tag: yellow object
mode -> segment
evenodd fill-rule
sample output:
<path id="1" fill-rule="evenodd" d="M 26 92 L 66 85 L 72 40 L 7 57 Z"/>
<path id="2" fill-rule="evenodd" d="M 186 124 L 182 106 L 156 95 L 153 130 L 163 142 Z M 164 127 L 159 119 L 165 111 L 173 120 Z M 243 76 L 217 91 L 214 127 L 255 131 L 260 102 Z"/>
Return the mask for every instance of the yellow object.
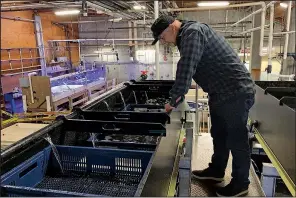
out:
<path id="1" fill-rule="evenodd" d="M 183 140 L 185 133 L 185 129 L 181 129 L 181 131 L 180 135 L 178 148 L 175 159 L 173 174 L 172 174 L 171 178 L 168 192 L 167 197 L 174 197 L 176 188 L 178 172 L 179 168 L 179 164 L 180 156 L 182 150 Z"/>
<path id="2" fill-rule="evenodd" d="M 45 121 L 54 121 L 57 116 L 62 115 L 67 115 L 71 113 L 70 111 L 50 112 L 42 112 L 24 113 L 20 113 L 12 115 L 11 114 L 4 111 L 2 111 L 2 113 L 11 117 L 10 119 L 2 121 L 1 124 L 2 128 L 4 128 L 8 125 L 14 123 L 28 122 Z"/>

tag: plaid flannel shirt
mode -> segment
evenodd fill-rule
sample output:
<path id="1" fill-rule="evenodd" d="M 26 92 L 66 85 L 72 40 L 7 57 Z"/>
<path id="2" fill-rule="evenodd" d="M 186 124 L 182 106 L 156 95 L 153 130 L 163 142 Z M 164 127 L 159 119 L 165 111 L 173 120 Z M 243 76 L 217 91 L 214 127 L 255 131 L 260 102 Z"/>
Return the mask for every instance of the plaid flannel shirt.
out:
<path id="1" fill-rule="evenodd" d="M 214 102 L 218 103 L 224 101 L 241 93 L 246 93 L 255 94 L 255 84 L 251 77 L 249 72 L 243 64 L 236 53 L 227 42 L 223 36 L 217 34 L 212 28 L 205 24 L 191 21 L 183 21 L 177 37 L 177 44 L 180 54 L 180 59 L 177 65 L 177 67 L 175 83 L 170 91 L 171 100 L 170 105 L 176 107 L 179 103 L 183 101 L 191 85 L 192 79 L 209 95 L 210 102 Z"/>

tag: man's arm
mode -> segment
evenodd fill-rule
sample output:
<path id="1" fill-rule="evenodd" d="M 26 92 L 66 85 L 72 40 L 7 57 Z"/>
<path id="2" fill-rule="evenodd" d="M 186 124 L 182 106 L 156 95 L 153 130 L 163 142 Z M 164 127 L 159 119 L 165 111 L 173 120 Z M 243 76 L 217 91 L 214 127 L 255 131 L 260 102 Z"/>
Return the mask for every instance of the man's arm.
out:
<path id="1" fill-rule="evenodd" d="M 200 31 L 196 30 L 189 30 L 185 33 L 181 43 L 180 52 L 181 56 L 177 66 L 176 78 L 175 83 L 170 91 L 170 95 L 172 98 L 169 104 L 173 107 L 176 107 L 180 101 L 184 100 L 186 94 L 191 85 L 193 75 L 195 74 L 196 68 L 203 54 L 204 49 L 205 45 L 206 39 L 205 35 Z"/>

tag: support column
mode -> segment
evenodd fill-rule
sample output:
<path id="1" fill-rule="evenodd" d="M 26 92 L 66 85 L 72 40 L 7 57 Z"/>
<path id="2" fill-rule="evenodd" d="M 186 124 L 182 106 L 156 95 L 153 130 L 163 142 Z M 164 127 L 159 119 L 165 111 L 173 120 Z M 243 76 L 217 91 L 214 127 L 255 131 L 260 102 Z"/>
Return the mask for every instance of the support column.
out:
<path id="1" fill-rule="evenodd" d="M 295 74 L 296 65 L 295 64 L 295 59 L 291 56 L 287 56 L 287 58 L 285 59 L 283 59 L 281 73 L 282 74 L 284 75 Z M 293 34 L 289 34 L 288 47 L 288 51 L 287 49 L 288 54 L 291 53 L 296 53 L 295 44 L 295 33 L 291 33 Z M 295 31 L 295 8 L 294 6 L 291 10 L 291 17 L 289 31 Z M 287 16 L 287 13 L 286 14 Z M 285 39 L 285 36 L 284 37 Z"/>
<path id="2" fill-rule="evenodd" d="M 138 60 L 136 52 L 138 51 L 138 41 L 134 41 L 134 45 L 132 49 L 133 49 L 133 60 L 136 61 Z M 133 21 L 133 28 L 134 26 L 133 31 L 133 36 L 132 34 L 133 39 L 137 39 L 138 38 L 138 34 L 137 23 L 136 21 Z"/>
<path id="3" fill-rule="evenodd" d="M 39 59 L 40 61 L 42 76 L 46 76 L 46 64 L 44 48 L 43 36 L 41 20 L 41 17 L 35 14 L 34 13 L 34 18 L 35 22 L 34 23 L 35 29 L 35 33 L 38 49 L 40 59 Z"/>
<path id="4" fill-rule="evenodd" d="M 260 50 L 259 52 L 260 44 L 260 30 L 256 30 L 251 33 L 251 49 L 250 66 L 250 70 L 253 80 L 260 80 L 261 67 L 261 63 L 262 59 L 260 55 Z M 260 13 L 253 15 L 253 28 L 261 25 L 261 13 Z M 253 10 L 257 10 L 261 8 L 260 6 L 255 6 L 255 9 Z"/>
<path id="5" fill-rule="evenodd" d="M 159 64 L 159 43 L 158 41 L 155 45 L 155 58 L 156 74 L 156 80 L 160 80 Z M 159 3 L 158 1 L 154 1 L 154 15 L 155 21 L 159 16 Z"/>

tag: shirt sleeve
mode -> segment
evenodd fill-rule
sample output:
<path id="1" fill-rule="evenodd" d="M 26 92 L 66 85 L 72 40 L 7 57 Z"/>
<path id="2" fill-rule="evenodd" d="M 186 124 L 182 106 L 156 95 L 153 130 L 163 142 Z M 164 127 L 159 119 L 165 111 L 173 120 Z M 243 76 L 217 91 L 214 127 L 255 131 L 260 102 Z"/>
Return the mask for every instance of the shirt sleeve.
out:
<path id="1" fill-rule="evenodd" d="M 196 30 L 187 30 L 182 37 L 180 51 L 181 56 L 179 62 L 178 60 L 175 83 L 169 93 L 171 97 L 170 105 L 174 107 L 179 106 L 177 105 L 185 99 L 185 95 L 188 91 L 191 85 L 193 75 L 194 75 L 198 64 L 202 57 L 205 45 L 205 36 L 203 32 L 195 29 Z"/>

